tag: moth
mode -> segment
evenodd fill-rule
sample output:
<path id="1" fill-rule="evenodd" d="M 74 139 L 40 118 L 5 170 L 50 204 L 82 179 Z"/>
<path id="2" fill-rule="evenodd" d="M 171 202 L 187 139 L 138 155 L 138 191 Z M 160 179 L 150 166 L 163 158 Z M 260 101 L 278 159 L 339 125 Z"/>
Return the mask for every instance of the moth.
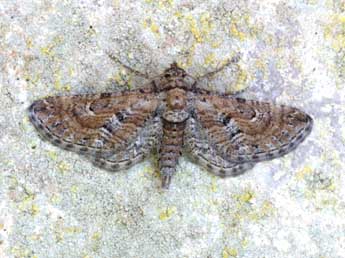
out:
<path id="1" fill-rule="evenodd" d="M 43 137 L 61 148 L 82 154 L 99 167 L 112 171 L 124 170 L 142 161 L 153 152 L 157 151 L 159 158 L 159 166 L 163 188 L 168 188 L 175 172 L 179 157 L 185 152 L 190 158 L 210 172 L 221 177 L 237 176 L 254 167 L 256 163 L 280 157 L 295 149 L 311 133 L 313 121 L 309 115 L 296 108 L 240 98 L 231 95 L 215 93 L 198 87 L 197 81 L 174 63 L 159 76 L 152 79 L 149 83 L 138 89 L 119 92 L 94 94 L 48 97 L 34 102 L 29 108 L 29 116 L 32 123 Z"/>

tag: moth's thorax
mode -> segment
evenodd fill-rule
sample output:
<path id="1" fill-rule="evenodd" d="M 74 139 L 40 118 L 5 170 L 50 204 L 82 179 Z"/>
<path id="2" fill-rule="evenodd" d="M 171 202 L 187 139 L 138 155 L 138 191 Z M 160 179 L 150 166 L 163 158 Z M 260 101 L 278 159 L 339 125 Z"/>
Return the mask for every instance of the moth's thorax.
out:
<path id="1" fill-rule="evenodd" d="M 180 88 L 175 88 L 167 91 L 166 96 L 166 109 L 162 115 L 162 117 L 166 122 L 173 123 L 182 123 L 186 121 L 189 117 L 189 114 L 187 110 L 187 92 L 184 90 Z"/>
<path id="2" fill-rule="evenodd" d="M 176 88 L 169 90 L 167 93 L 166 102 L 167 100 L 167 107 L 171 110 L 180 110 L 185 109 L 185 108 L 187 104 L 187 96 L 186 91 L 180 88 Z"/>

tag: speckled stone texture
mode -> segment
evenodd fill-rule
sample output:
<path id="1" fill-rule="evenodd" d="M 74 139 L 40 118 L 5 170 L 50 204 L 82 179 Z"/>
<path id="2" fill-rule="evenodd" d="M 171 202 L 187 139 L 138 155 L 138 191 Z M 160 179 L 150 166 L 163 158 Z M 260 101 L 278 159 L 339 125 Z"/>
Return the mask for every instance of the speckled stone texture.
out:
<path id="1" fill-rule="evenodd" d="M 312 257 L 345 257 L 345 175 L 344 171 L 345 135 L 345 1 L 228 1 L 167 0 L 89 1 L 24 1 L 2 0 L 0 7 L 0 257 L 29 257 L 33 258 L 68 257 L 94 258 L 99 257 L 189 257 L 229 258 L 234 257 Z M 191 74 L 196 76 L 214 70 L 229 59 L 238 56 L 238 62 L 209 79 L 200 82 L 202 87 L 221 92 L 235 92 L 243 90 L 241 97 L 275 102 L 297 107 L 312 115 L 315 121 L 313 133 L 295 152 L 277 160 L 261 163 L 247 173 L 235 178 L 222 179 L 211 175 L 185 157 L 181 158 L 170 191 L 165 191 L 160 188 L 156 156 L 126 171 L 112 173 L 96 168 L 80 156 L 57 148 L 40 139 L 27 117 L 27 108 L 34 100 L 51 95 L 81 93 L 93 93 L 138 87 L 146 82 L 109 58 L 109 53 L 118 57 L 122 63 L 151 76 L 158 75 L 174 61 Z"/>

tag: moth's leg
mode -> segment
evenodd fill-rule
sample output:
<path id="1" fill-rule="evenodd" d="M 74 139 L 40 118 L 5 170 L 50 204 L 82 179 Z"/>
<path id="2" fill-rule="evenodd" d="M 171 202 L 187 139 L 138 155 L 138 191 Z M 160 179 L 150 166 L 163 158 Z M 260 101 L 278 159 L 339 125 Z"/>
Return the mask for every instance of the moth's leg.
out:
<path id="1" fill-rule="evenodd" d="M 220 66 L 215 70 L 207 73 L 203 75 L 197 77 L 195 78 L 199 81 L 207 78 L 208 79 L 209 79 L 219 72 L 226 68 L 227 67 L 233 64 L 238 62 L 241 55 L 237 54 L 235 56 L 230 59 L 228 59 L 225 63 Z"/>
<path id="2" fill-rule="evenodd" d="M 119 64 L 129 71 L 137 76 L 142 77 L 148 80 L 150 80 L 151 79 L 149 75 L 147 73 L 143 73 L 130 67 L 125 64 L 121 62 L 121 60 L 112 54 L 108 52 L 106 52 L 109 58 L 115 62 Z"/>

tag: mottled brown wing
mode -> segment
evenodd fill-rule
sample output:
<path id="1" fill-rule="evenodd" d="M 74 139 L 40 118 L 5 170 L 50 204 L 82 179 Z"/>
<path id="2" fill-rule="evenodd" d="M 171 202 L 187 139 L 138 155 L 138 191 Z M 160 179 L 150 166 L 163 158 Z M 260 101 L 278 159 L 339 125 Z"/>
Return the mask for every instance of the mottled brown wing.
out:
<path id="1" fill-rule="evenodd" d="M 191 159 L 203 167 L 210 172 L 218 176 L 223 177 L 227 177 L 236 176 L 241 174 L 254 167 L 255 163 L 248 162 L 246 163 L 237 163 L 229 161 L 220 156 L 217 152 L 213 145 L 207 139 L 206 131 L 202 129 L 200 125 L 194 118 L 190 118 L 187 122 L 185 131 L 184 142 L 184 149 Z"/>
<path id="2" fill-rule="evenodd" d="M 103 156 L 110 155 L 120 150 L 124 149 L 134 141 L 139 131 L 151 121 L 159 104 L 159 100 L 147 90 L 114 93 L 109 93 L 82 95 L 50 97 L 35 102 L 29 107 L 30 119 L 33 124 L 43 136 L 54 144 L 66 149 L 78 152 L 84 154 Z"/>
<path id="3" fill-rule="evenodd" d="M 157 147 L 162 137 L 162 124 L 160 116 L 156 116 L 143 128 L 139 132 L 135 140 L 131 143 L 124 149 L 118 151 L 111 155 L 107 156 L 90 156 L 89 159 L 97 166 L 110 171 L 118 171 L 127 169 L 132 166 L 144 160 L 155 148 L 157 151 Z"/>
<path id="4" fill-rule="evenodd" d="M 214 95 L 202 95 L 197 96 L 195 103 L 195 115 L 197 120 L 205 132 L 208 140 L 221 156 L 229 161 L 238 163 L 255 162 L 273 159 L 284 155 L 296 148 L 298 144 L 302 142 L 312 130 L 313 121 L 311 117 L 305 113 L 295 108 L 282 105 L 273 105 L 269 103 L 230 97 L 226 97 Z"/>

